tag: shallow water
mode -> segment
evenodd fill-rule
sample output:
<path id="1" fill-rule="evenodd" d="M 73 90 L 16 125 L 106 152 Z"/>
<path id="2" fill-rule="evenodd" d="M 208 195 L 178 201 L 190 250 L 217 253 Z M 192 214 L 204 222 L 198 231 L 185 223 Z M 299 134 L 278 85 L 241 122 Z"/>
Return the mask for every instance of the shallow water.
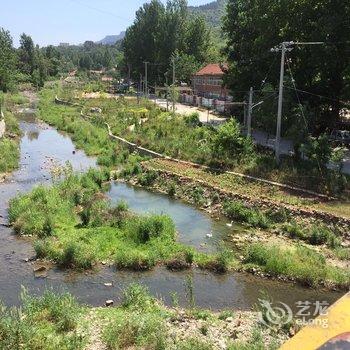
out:
<path id="1" fill-rule="evenodd" d="M 216 220 L 207 213 L 181 201 L 173 199 L 166 195 L 152 192 L 141 188 L 132 186 L 124 183 L 117 182 L 112 184 L 108 194 L 114 203 L 121 201 L 125 201 L 129 206 L 132 211 L 142 214 L 152 213 L 159 214 L 165 214 L 170 216 L 174 222 L 179 235 L 179 239 L 182 243 L 193 246 L 202 251 L 215 251 L 218 246 L 223 243 L 223 239 L 231 232 L 244 229 L 238 225 L 231 227 L 226 226 L 227 221 L 223 218 Z"/>
<path id="2" fill-rule="evenodd" d="M 32 293 L 39 294 L 49 287 L 57 291 L 69 291 L 81 301 L 95 306 L 104 304 L 104 300 L 111 299 L 118 300 L 124 287 L 133 282 L 139 282 L 147 285 L 152 293 L 170 304 L 170 292 L 178 293 L 180 305 L 186 305 L 186 294 L 185 281 L 188 274 L 192 275 L 196 304 L 201 307 L 210 308 L 215 310 L 228 308 L 241 309 L 249 309 L 258 302 L 262 289 L 276 301 L 283 301 L 295 309 L 295 302 L 301 300 L 325 300 L 331 303 L 342 295 L 338 293 L 310 290 L 289 284 L 284 284 L 238 273 L 219 275 L 199 270 L 193 270 L 175 273 L 162 268 L 157 268 L 153 271 L 136 273 L 127 271 L 116 271 L 111 267 L 106 267 L 98 271 L 86 273 L 65 272 L 55 268 L 49 270 L 45 278 L 36 277 L 33 272 L 34 264 L 24 260 L 35 255 L 30 240 L 15 237 L 11 228 L 0 225 L 0 298 L 6 305 L 15 305 L 19 303 L 19 296 L 22 285 Z M 24 135 L 21 142 L 21 152 L 20 169 L 12 174 L 4 183 L 0 184 L 0 223 L 7 223 L 8 201 L 18 193 L 29 191 L 33 186 L 41 183 L 50 185 L 50 168 L 57 165 L 64 165 L 66 161 L 70 161 L 75 171 L 83 171 L 96 164 L 95 159 L 87 157 L 83 152 L 76 150 L 70 138 L 50 127 L 37 121 L 29 114 L 21 119 L 20 125 Z M 125 200 L 134 211 L 141 213 L 151 212 L 167 214 L 172 217 L 179 232 L 179 240 L 204 250 L 214 250 L 227 233 L 234 228 L 227 228 L 225 220 L 215 220 L 205 213 L 189 205 L 160 194 L 154 193 L 120 183 L 116 183 L 111 186 L 109 194 L 113 201 Z M 113 283 L 113 287 L 106 287 L 103 283 Z M 213 234 L 212 238 L 207 237 L 208 232 Z"/>

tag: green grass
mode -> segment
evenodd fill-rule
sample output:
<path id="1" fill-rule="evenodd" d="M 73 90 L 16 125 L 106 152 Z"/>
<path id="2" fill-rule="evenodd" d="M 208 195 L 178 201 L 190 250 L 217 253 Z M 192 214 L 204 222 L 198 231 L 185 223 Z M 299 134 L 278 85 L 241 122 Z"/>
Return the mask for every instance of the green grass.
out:
<path id="1" fill-rule="evenodd" d="M 79 306 L 73 297 L 68 294 L 60 295 L 56 295 L 51 292 L 45 292 L 42 297 L 31 297 L 24 293 L 22 297 L 23 306 L 20 308 L 7 308 L 3 306 L 0 307 L 0 348 L 6 350 L 18 349 L 35 350 L 76 350 L 83 349 L 85 343 L 85 339 L 84 335 L 78 333 L 78 325 L 85 311 L 83 307 Z"/>
<path id="2" fill-rule="evenodd" d="M 288 222 L 290 223 L 283 224 L 281 229 L 283 233 L 293 239 L 297 239 L 302 240 L 312 245 L 325 245 L 332 249 L 340 248 L 341 244 L 341 234 L 338 232 L 334 232 L 329 228 L 322 224 L 313 224 L 309 226 L 305 225 L 299 224 L 293 221 Z"/>
<path id="3" fill-rule="evenodd" d="M 6 132 L 3 138 L 0 139 L 0 173 L 5 173 L 10 172 L 18 168 L 19 160 L 20 156 L 19 141 L 19 136 L 21 133 L 19 128 L 19 124 L 17 120 L 11 112 L 5 111 Z"/>
<path id="4" fill-rule="evenodd" d="M 193 309 L 189 310 L 177 309 L 169 309 L 160 301 L 151 296 L 147 288 L 138 284 L 132 284 L 123 290 L 121 302 L 118 306 L 109 308 L 93 308 L 78 304 L 75 298 L 68 294 L 55 294 L 50 291 L 46 291 L 43 296 L 33 297 L 23 291 L 21 307 L 6 308 L 0 305 L 0 349 L 7 350 L 19 349 L 34 350 L 74 350 L 85 349 L 88 343 L 90 348 L 103 344 L 108 350 L 126 349 L 173 350 L 213 350 L 217 348 L 210 342 L 208 335 L 211 329 L 217 327 L 217 331 L 226 326 L 223 319 L 235 316 L 230 312 L 218 314 L 208 310 Z M 245 342 L 228 342 L 228 349 L 247 350 L 251 349 L 260 350 L 278 348 L 274 345 L 273 336 L 257 327 L 257 322 L 252 322 L 250 312 L 246 320 L 244 313 L 238 318 L 247 332 L 251 331 L 251 338 Z M 178 320 L 184 317 L 189 320 L 197 329 L 197 334 L 184 334 L 184 339 L 173 336 L 175 329 L 184 328 Z M 270 345 L 263 344 L 267 340 Z"/>
<path id="5" fill-rule="evenodd" d="M 122 349 L 134 347 L 138 348 L 157 349 L 166 349 L 167 333 L 165 318 L 169 315 L 154 298 L 150 296 L 148 290 L 143 286 L 132 284 L 129 288 L 124 291 L 122 304 L 120 309 L 114 311 L 110 321 L 103 333 L 103 337 L 107 345 L 108 349 Z"/>
<path id="6" fill-rule="evenodd" d="M 1 153 L 0 162 L 0 173 L 4 173 L 12 171 L 18 168 L 19 154 L 19 150 L 18 141 L 10 139 L 4 138 L 5 139 L 0 139 L 0 155 Z"/>
<path id="7" fill-rule="evenodd" d="M 251 264 L 259 266 L 266 272 L 274 276 L 286 276 L 295 280 L 307 286 L 316 287 L 321 285 L 330 286 L 334 286 L 345 289 L 349 287 L 350 283 L 350 272 L 344 269 L 339 268 L 327 265 L 324 257 L 320 254 L 308 248 L 301 246 L 297 246 L 292 248 L 288 247 L 282 247 L 274 245 L 264 245 L 256 243 L 247 247 L 244 263 L 249 265 Z"/>

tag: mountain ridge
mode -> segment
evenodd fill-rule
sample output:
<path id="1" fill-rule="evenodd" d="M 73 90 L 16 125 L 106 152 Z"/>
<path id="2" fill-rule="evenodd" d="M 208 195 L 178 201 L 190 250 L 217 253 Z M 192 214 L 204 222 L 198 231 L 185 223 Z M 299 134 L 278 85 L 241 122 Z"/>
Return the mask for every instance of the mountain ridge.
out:
<path id="1" fill-rule="evenodd" d="M 122 31 L 120 34 L 116 35 L 107 35 L 101 40 L 96 42 L 97 44 L 108 45 L 114 45 L 119 41 L 124 39 L 126 31 Z"/>

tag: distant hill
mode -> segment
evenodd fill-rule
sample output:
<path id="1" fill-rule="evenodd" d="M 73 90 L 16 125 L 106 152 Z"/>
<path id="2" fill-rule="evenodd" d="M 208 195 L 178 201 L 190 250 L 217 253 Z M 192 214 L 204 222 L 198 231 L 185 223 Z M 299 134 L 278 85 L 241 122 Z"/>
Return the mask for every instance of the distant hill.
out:
<path id="1" fill-rule="evenodd" d="M 95 43 L 99 44 L 108 45 L 113 45 L 117 43 L 119 41 L 123 39 L 124 39 L 125 35 L 125 30 L 118 35 L 108 35 L 103 39 Z"/>
<path id="2" fill-rule="evenodd" d="M 208 24 L 213 28 L 215 32 L 220 32 L 221 30 L 221 19 L 225 12 L 226 4 L 227 4 L 227 0 L 216 0 L 205 5 L 197 6 L 189 6 L 189 12 L 192 14 L 196 14 L 201 15 L 206 19 Z"/>

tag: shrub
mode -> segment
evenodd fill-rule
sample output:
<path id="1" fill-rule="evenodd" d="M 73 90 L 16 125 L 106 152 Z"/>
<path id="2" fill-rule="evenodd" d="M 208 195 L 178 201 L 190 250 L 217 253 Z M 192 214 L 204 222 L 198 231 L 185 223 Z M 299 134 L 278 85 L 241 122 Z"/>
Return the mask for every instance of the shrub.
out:
<path id="1" fill-rule="evenodd" d="M 115 265 L 117 269 L 130 269 L 136 271 L 148 270 L 155 266 L 156 262 L 156 259 L 153 253 L 148 251 L 144 251 L 136 249 L 126 249 L 128 250 L 119 249 L 115 255 L 114 258 Z"/>
<path id="2" fill-rule="evenodd" d="M 125 289 L 123 291 L 122 307 L 131 310 L 143 311 L 148 310 L 152 310 L 157 304 L 156 299 L 151 296 L 147 287 L 136 283 L 131 284 Z"/>
<path id="3" fill-rule="evenodd" d="M 13 171 L 14 169 L 18 168 L 19 154 L 19 149 L 18 144 L 15 140 L 11 140 L 4 138 L 0 140 L 0 155 L 1 153 L 0 162 L 0 173 Z"/>
<path id="4" fill-rule="evenodd" d="M 158 173 L 155 171 L 153 170 L 149 170 L 139 176 L 138 180 L 141 186 L 144 186 L 149 187 L 153 185 L 157 179 L 158 177 Z"/>
<path id="5" fill-rule="evenodd" d="M 135 242 L 143 244 L 154 238 L 160 237 L 165 234 L 169 238 L 174 239 L 175 235 L 175 229 L 171 219 L 169 217 L 162 215 L 152 215 L 150 216 L 140 217 L 134 219 L 130 228 L 131 230 L 131 236 Z"/>
<path id="6" fill-rule="evenodd" d="M 94 256 L 85 249 L 82 244 L 79 244 L 73 241 L 71 241 L 64 247 L 62 253 L 58 257 L 58 262 L 61 267 L 68 268 L 75 268 L 88 269 L 92 268 L 93 264 L 94 264 L 95 260 Z"/>
<path id="7" fill-rule="evenodd" d="M 150 349 L 165 349 L 166 339 L 166 329 L 165 322 L 159 315 L 151 313 L 140 313 L 134 312 L 132 313 L 119 315 L 115 321 L 107 326 L 104 332 L 104 338 L 109 349 L 125 349 L 129 348 Z"/>
<path id="8" fill-rule="evenodd" d="M 239 161 L 243 159 L 251 158 L 254 153 L 252 141 L 244 136 L 242 136 L 239 124 L 236 120 L 232 119 L 230 121 L 224 124 L 219 127 L 211 142 L 211 146 L 213 157 L 226 163 L 232 163 L 232 159 Z"/>
<path id="9" fill-rule="evenodd" d="M 283 225 L 282 228 L 283 232 L 287 233 L 288 236 L 293 239 L 296 238 L 303 240 L 305 240 L 307 236 L 304 231 L 304 230 L 301 226 L 294 222 L 290 222 L 290 223 Z"/>
<path id="10" fill-rule="evenodd" d="M 30 350 L 43 349 L 54 349 L 77 350 L 83 348 L 85 341 L 85 337 L 82 333 L 78 335 L 77 328 L 82 309 L 77 304 L 75 300 L 68 294 L 60 295 L 56 295 L 51 292 L 46 291 L 42 297 L 29 297 L 26 293 L 22 294 L 23 307 L 19 308 L 15 308 L 9 309 L 0 305 L 0 349 L 19 349 L 21 348 Z"/>
<path id="11" fill-rule="evenodd" d="M 336 247 L 333 252 L 336 257 L 341 260 L 350 260 L 350 249 L 348 248 Z"/>
<path id="12" fill-rule="evenodd" d="M 225 310 L 221 312 L 218 317 L 221 320 L 225 320 L 230 317 L 232 317 L 232 319 L 235 315 L 233 311 L 227 310 Z"/>
<path id="13" fill-rule="evenodd" d="M 186 250 L 178 253 L 173 256 L 168 260 L 167 260 L 165 264 L 168 269 L 173 270 L 183 270 L 190 267 L 193 262 L 194 258 L 194 254 L 193 250 L 189 249 Z"/>
<path id="14" fill-rule="evenodd" d="M 198 205 L 203 205 L 205 201 L 204 194 L 204 189 L 201 187 L 195 187 L 192 191 L 191 195 L 194 203 Z"/>
<path id="15" fill-rule="evenodd" d="M 265 229 L 269 227 L 270 223 L 268 217 L 262 212 L 256 209 L 249 208 L 245 207 L 242 203 L 238 202 L 225 202 L 224 205 L 224 210 L 227 216 L 232 219 L 235 220 L 246 223 L 254 227 L 260 227 Z"/>
<path id="16" fill-rule="evenodd" d="M 34 249 L 36 253 L 36 257 L 39 259 L 43 259 L 47 257 L 49 254 L 50 249 L 49 244 L 49 242 L 45 240 L 36 240 L 34 244 Z"/>
<path id="17" fill-rule="evenodd" d="M 197 112 L 194 112 L 189 115 L 185 115 L 184 117 L 184 121 L 186 125 L 193 127 L 202 126 L 202 123 L 200 122 L 199 115 Z"/>
<path id="18" fill-rule="evenodd" d="M 176 186 L 174 182 L 171 182 L 168 187 L 167 192 L 170 197 L 174 197 L 176 193 Z"/>

